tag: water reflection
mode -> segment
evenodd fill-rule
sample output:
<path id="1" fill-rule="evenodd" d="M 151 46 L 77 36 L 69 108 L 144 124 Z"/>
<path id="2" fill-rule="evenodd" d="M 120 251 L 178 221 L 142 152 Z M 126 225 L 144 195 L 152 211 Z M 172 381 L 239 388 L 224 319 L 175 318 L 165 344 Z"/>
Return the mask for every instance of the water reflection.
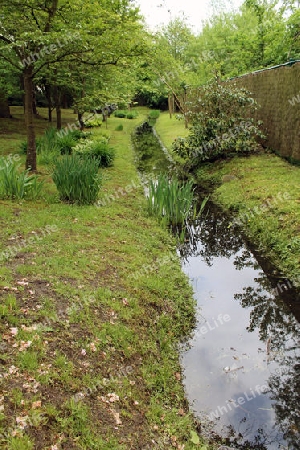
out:
<path id="1" fill-rule="evenodd" d="M 259 254 L 246 246 L 239 230 L 233 226 L 231 219 L 210 205 L 202 218 L 189 226 L 189 234 L 179 249 L 185 272 L 190 276 L 198 304 L 201 308 L 197 327 L 189 348 L 184 353 L 182 359 L 185 375 L 186 390 L 196 414 L 200 417 L 203 424 L 212 413 L 215 418 L 212 430 L 227 438 L 227 443 L 233 444 L 236 448 L 275 449 L 283 448 L 292 449 L 300 449 L 300 351 L 298 314 L 300 301 L 299 293 L 291 289 L 274 296 L 274 288 L 278 283 L 278 275 Z M 207 333 L 203 333 L 209 322 L 214 323 L 220 313 L 230 315 L 231 321 Z M 236 403 L 237 399 L 250 398 L 249 392 L 254 392 L 255 386 L 268 386 L 268 391 L 254 397 L 240 405 Z"/>

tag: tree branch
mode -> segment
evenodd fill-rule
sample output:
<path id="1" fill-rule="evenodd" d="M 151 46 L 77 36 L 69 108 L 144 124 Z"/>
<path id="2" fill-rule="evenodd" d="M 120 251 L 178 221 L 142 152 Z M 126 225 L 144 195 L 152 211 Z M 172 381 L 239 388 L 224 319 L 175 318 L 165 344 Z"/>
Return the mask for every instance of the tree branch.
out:
<path id="1" fill-rule="evenodd" d="M 9 40 L 9 39 L 2 35 L 0 35 L 0 40 L 1 40 L 9 44 L 12 44 L 13 42 Z"/>

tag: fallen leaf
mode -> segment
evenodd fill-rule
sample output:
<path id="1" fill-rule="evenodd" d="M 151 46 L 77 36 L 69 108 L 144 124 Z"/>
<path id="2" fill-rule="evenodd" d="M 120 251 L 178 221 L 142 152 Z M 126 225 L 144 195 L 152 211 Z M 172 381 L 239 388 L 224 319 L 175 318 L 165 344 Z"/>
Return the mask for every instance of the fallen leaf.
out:
<path id="1" fill-rule="evenodd" d="M 199 445 L 200 444 L 200 440 L 199 437 L 197 433 L 193 431 L 191 431 L 191 442 L 196 445 Z"/>
<path id="2" fill-rule="evenodd" d="M 117 412 L 113 410 L 110 410 L 114 417 L 116 424 L 117 425 L 122 425 L 122 422 L 120 418 L 120 413 Z"/>
<path id="3" fill-rule="evenodd" d="M 36 401 L 32 403 L 32 409 L 37 409 L 41 407 L 41 401 Z"/>

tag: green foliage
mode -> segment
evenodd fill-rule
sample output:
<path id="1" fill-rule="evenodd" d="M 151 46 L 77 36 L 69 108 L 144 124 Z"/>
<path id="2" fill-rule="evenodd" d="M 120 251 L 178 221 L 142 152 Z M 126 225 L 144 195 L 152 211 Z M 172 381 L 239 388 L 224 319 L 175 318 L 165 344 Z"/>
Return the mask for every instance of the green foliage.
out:
<path id="1" fill-rule="evenodd" d="M 108 167 L 112 166 L 115 156 L 115 150 L 108 145 L 108 139 L 103 136 L 96 140 L 90 141 L 92 140 L 87 140 L 79 142 L 74 148 L 74 154 L 78 155 L 83 158 L 91 158 L 98 161 L 99 167 Z"/>
<path id="2" fill-rule="evenodd" d="M 85 122 L 84 125 L 86 128 L 101 127 L 103 120 L 102 122 L 102 118 L 98 117 L 97 117 L 90 119 Z"/>
<path id="3" fill-rule="evenodd" d="M 137 118 L 138 114 L 137 111 L 129 111 L 131 112 L 127 113 L 127 118 L 129 119 L 133 119 Z"/>
<path id="4" fill-rule="evenodd" d="M 149 213 L 158 217 L 163 223 L 173 225 L 184 225 L 185 221 L 192 215 L 195 216 L 196 214 L 195 208 L 193 208 L 193 202 L 194 198 L 193 191 L 193 182 L 189 181 L 186 183 L 181 183 L 175 178 L 169 180 L 166 175 L 160 175 L 157 180 L 150 180 L 149 185 L 149 193 L 147 198 L 147 202 Z"/>
<path id="5" fill-rule="evenodd" d="M 123 131 L 123 126 L 124 125 L 120 124 L 116 126 L 115 130 L 118 131 Z"/>
<path id="6" fill-rule="evenodd" d="M 58 134 L 57 139 L 57 144 L 60 150 L 60 153 L 63 155 L 70 155 L 72 152 L 72 148 L 75 147 L 76 143 L 76 139 L 74 137 L 73 132 L 69 132 L 68 134 L 62 135 Z"/>
<path id="7" fill-rule="evenodd" d="M 116 110 L 114 113 L 115 117 L 120 118 L 126 118 L 127 114 L 127 111 L 123 110 Z"/>
<path id="8" fill-rule="evenodd" d="M 151 119 L 157 119 L 160 115 L 160 111 L 158 110 L 150 110 L 148 118 L 149 117 Z"/>
<path id="9" fill-rule="evenodd" d="M 133 119 L 137 117 L 138 116 L 138 112 L 134 110 L 126 111 L 128 110 L 116 110 L 114 113 L 115 117 L 120 118 L 124 118 Z"/>
<path id="10" fill-rule="evenodd" d="M 40 195 L 43 183 L 39 181 L 37 175 L 29 175 L 29 170 L 27 170 L 20 172 L 20 165 L 16 162 L 0 157 L 0 199 L 8 198 L 13 199 L 36 198 Z"/>
<path id="11" fill-rule="evenodd" d="M 46 164 L 51 163 L 56 160 L 55 155 L 57 156 L 60 154 L 72 154 L 72 148 L 76 145 L 76 141 L 80 139 L 86 139 L 92 134 L 89 132 L 84 132 L 80 130 L 60 131 L 58 132 L 55 128 L 51 127 L 45 130 L 44 135 L 36 139 L 36 146 L 37 154 L 41 156 L 40 161 Z M 27 141 L 23 141 L 20 145 L 21 153 L 27 153 Z"/>
<path id="12" fill-rule="evenodd" d="M 97 199 L 101 181 L 101 177 L 98 172 L 99 161 L 89 158 L 83 159 L 77 155 L 67 155 L 58 160 L 53 175 L 53 180 L 59 192 L 61 200 L 69 203 L 88 204 L 93 204 Z"/>
<path id="13" fill-rule="evenodd" d="M 254 100 L 250 97 L 250 93 L 244 89 L 239 89 L 233 86 L 221 84 L 216 80 L 199 89 L 199 91 L 193 93 L 196 100 L 191 103 L 191 108 L 189 114 L 191 122 L 190 133 L 188 137 L 184 138 L 179 138 L 174 141 L 173 149 L 185 162 L 185 170 L 192 171 L 197 169 L 201 163 L 238 154 L 248 154 L 254 151 L 258 148 L 256 137 L 264 138 L 259 128 L 260 123 L 256 123 L 252 116 L 258 106 Z"/>

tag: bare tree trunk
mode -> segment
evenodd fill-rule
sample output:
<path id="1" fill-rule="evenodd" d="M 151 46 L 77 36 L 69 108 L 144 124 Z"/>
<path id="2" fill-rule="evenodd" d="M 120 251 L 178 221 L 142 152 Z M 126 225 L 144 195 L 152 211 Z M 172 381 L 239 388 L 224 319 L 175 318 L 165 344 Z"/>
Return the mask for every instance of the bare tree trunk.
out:
<path id="1" fill-rule="evenodd" d="M 37 168 L 36 163 L 36 151 L 35 132 L 34 123 L 33 100 L 33 89 L 34 91 L 33 81 L 32 66 L 28 66 L 24 71 L 23 75 L 24 79 L 25 103 L 24 101 L 25 117 L 25 121 L 27 133 L 27 144 L 26 169 L 30 169 L 31 171 L 35 172 Z"/>
<path id="2" fill-rule="evenodd" d="M 11 118 L 10 110 L 9 106 L 8 101 L 4 93 L 5 92 L 0 91 L 0 118 Z"/>
<path id="3" fill-rule="evenodd" d="M 78 112 L 78 121 L 80 125 L 80 130 L 82 131 L 84 128 L 83 113 Z"/>
<path id="4" fill-rule="evenodd" d="M 52 120 L 52 107 L 51 90 L 51 85 L 47 85 L 49 84 L 45 85 L 45 91 L 48 107 L 48 120 L 51 124 Z"/>
<path id="5" fill-rule="evenodd" d="M 172 119 L 172 112 L 173 114 L 172 107 L 172 95 L 170 94 L 168 94 L 168 107 L 169 111 L 170 119 Z"/>
<path id="6" fill-rule="evenodd" d="M 62 126 L 62 122 L 61 107 L 60 103 L 59 102 L 56 106 L 57 127 L 58 130 L 61 130 Z"/>
<path id="7" fill-rule="evenodd" d="M 32 105 L 34 106 L 32 106 L 34 117 L 38 118 L 39 116 L 37 109 L 36 96 L 35 86 L 33 84 L 33 88 Z"/>
<path id="8" fill-rule="evenodd" d="M 59 88 L 56 85 L 54 88 L 54 94 L 56 113 L 56 120 L 57 128 L 59 131 L 62 127 L 62 123 L 61 106 L 61 97 Z"/>

